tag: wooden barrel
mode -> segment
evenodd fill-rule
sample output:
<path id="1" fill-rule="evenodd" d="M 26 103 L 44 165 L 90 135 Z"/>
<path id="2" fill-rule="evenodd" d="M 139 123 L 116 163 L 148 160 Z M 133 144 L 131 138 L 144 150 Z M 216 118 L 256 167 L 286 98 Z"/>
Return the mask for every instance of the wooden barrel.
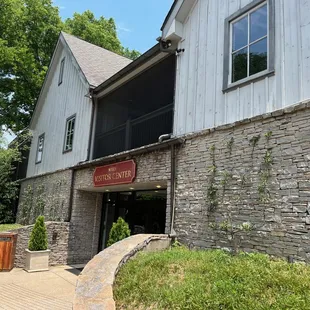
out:
<path id="1" fill-rule="evenodd" d="M 14 266 L 15 255 L 16 249 L 17 233 L 13 233 L 9 232 L 10 233 L 0 233 L 0 271 L 11 271 Z"/>

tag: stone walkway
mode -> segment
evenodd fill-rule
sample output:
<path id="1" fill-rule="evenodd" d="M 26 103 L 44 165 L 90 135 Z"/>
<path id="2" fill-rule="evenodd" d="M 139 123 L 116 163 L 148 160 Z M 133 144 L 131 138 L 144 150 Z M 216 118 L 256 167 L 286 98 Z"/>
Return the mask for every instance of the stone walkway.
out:
<path id="1" fill-rule="evenodd" d="M 10 272 L 0 272 L 0 309 L 17 310 L 40 310 L 63 310 L 72 309 L 72 305 L 77 277 L 80 271 L 69 266 L 59 266 L 55 267 L 51 267 L 49 271 L 45 272 L 28 273 L 21 269 L 14 269 Z"/>

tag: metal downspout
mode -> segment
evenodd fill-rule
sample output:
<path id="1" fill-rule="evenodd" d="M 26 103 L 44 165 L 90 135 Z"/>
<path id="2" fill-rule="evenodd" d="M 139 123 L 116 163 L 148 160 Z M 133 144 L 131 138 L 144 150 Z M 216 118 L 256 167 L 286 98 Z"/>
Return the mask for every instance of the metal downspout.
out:
<path id="1" fill-rule="evenodd" d="M 176 233 L 174 230 L 175 209 L 175 177 L 176 167 L 175 145 L 171 145 L 171 178 L 170 197 L 170 236 L 174 237 L 175 235 L 176 237 Z"/>

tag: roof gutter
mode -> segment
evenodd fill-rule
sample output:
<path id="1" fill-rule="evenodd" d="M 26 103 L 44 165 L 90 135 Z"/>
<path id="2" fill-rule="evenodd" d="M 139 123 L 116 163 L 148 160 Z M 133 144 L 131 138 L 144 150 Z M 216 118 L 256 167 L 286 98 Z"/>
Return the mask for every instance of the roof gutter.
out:
<path id="1" fill-rule="evenodd" d="M 180 138 L 173 138 L 160 143 L 155 143 L 135 149 L 130 150 L 115 154 L 107 156 L 97 159 L 79 164 L 72 167 L 71 168 L 71 169 L 76 170 L 94 166 L 97 166 L 101 164 L 108 163 L 120 160 L 120 159 L 127 158 L 130 156 L 135 156 L 154 151 L 166 148 L 172 145 L 182 144 L 184 143 L 184 139 Z"/>

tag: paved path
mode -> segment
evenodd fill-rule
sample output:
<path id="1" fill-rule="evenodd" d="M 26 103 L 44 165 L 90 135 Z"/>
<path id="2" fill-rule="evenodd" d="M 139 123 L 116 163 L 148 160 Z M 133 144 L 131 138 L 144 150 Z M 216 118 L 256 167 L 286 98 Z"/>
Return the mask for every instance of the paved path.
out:
<path id="1" fill-rule="evenodd" d="M 76 282 L 79 271 L 69 266 L 58 266 L 56 267 L 51 267 L 49 271 L 45 272 L 29 273 L 21 269 L 14 269 L 10 272 L 0 272 L 0 309 L 13 310 L 46 310 L 63 310 L 72 309 L 72 303 L 74 295 Z"/>

